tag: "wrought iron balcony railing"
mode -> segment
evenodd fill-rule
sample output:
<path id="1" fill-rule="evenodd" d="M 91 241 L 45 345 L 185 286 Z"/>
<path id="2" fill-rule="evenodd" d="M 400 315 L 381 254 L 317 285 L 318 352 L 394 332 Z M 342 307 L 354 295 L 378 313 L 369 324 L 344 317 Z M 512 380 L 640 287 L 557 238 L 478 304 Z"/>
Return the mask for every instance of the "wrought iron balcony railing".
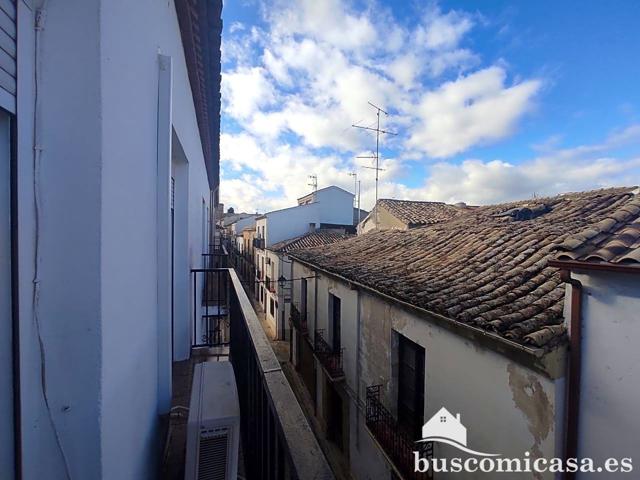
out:
<path id="1" fill-rule="evenodd" d="M 300 311 L 296 305 L 291 303 L 290 321 L 294 328 L 304 335 L 307 335 L 308 331 L 307 318 L 306 311 Z"/>
<path id="2" fill-rule="evenodd" d="M 414 471 L 414 451 L 419 451 L 422 457 L 432 457 L 433 447 L 431 442 L 416 443 L 416 439 L 408 429 L 403 427 L 384 406 L 380 399 L 381 385 L 367 386 L 366 395 L 366 423 L 367 427 L 401 476 L 407 480 L 427 480 L 433 478 L 431 469 L 426 473 L 418 473 Z"/>
<path id="3" fill-rule="evenodd" d="M 256 238 L 253 240 L 253 244 L 254 248 L 263 249 L 265 248 L 265 239 L 263 238 Z"/>
<path id="4" fill-rule="evenodd" d="M 343 362 L 343 349 L 334 350 L 324 338 L 324 330 L 315 330 L 314 341 L 314 353 L 316 357 L 320 362 L 332 380 L 344 379 Z"/>
<path id="5" fill-rule="evenodd" d="M 312 478 L 322 480 L 333 480 L 334 476 L 325 457 L 285 376 L 235 270 L 231 269 L 200 269 L 192 271 L 194 279 L 194 313 L 203 307 L 202 298 L 208 303 L 214 301 L 219 305 L 225 305 L 220 310 L 229 326 L 228 333 L 229 357 L 234 369 L 240 405 L 241 438 L 246 478 L 297 480 Z M 205 280 L 208 286 L 200 288 Z"/>

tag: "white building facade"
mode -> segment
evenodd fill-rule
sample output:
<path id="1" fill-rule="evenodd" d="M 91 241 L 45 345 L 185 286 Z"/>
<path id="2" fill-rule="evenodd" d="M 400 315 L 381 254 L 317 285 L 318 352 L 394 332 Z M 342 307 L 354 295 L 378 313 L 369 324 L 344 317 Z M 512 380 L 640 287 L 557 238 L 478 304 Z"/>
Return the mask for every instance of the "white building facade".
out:
<path id="1" fill-rule="evenodd" d="M 288 322 L 288 311 L 285 306 L 289 296 L 285 293 L 287 286 L 279 294 L 278 279 L 282 276 L 285 280 L 290 280 L 291 263 L 287 259 L 274 252 L 269 250 L 274 244 L 303 235 L 320 229 L 353 227 L 353 194 L 336 186 L 330 186 L 318 190 L 298 199 L 298 206 L 270 212 L 256 218 L 255 268 L 256 272 L 255 297 L 266 317 L 275 337 L 285 339 Z"/>
<path id="2" fill-rule="evenodd" d="M 195 17 L 185 24 L 186 2 L 67 1 L 49 2 L 20 0 L 1 4 L 0 13 L 13 22 L 13 40 L 8 44 L 15 61 L 13 90 L 0 92 L 0 199 L 0 265 L 3 297 L 0 318 L 3 362 L 0 368 L 0 413 L 6 420 L 0 428 L 0 472 L 3 479 L 136 478 L 156 478 L 162 439 L 162 419 L 171 409 L 171 361 L 188 358 L 191 342 L 189 269 L 201 267 L 209 236 L 208 226 L 218 180 L 219 64 L 221 1 L 198 2 L 209 18 Z M 199 70 L 196 43 L 212 55 L 205 61 L 210 73 Z M 204 26 L 211 35 L 197 37 L 195 30 Z M 193 91 L 199 75 L 205 88 Z"/>

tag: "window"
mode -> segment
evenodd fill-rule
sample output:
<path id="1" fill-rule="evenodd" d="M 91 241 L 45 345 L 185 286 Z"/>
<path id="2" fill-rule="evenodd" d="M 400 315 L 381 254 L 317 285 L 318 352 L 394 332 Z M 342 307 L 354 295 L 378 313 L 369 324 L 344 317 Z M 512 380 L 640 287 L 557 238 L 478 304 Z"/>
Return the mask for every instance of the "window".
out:
<path id="1" fill-rule="evenodd" d="M 329 301 L 331 325 L 331 342 L 333 351 L 336 352 L 340 350 L 341 346 L 341 299 L 333 294 L 330 294 Z"/>
<path id="2" fill-rule="evenodd" d="M 300 313 L 304 315 L 306 315 L 307 309 L 307 279 L 303 278 L 301 280 L 301 290 L 300 309 Z"/>
<path id="3" fill-rule="evenodd" d="M 274 316 L 275 312 L 274 305 L 274 300 L 272 299 L 270 299 L 270 312 L 271 316 Z"/>
<path id="4" fill-rule="evenodd" d="M 424 421 L 423 415 L 424 409 L 425 353 L 424 348 L 400 334 L 399 341 L 398 402 L 398 422 L 416 436 L 419 433 Z"/>

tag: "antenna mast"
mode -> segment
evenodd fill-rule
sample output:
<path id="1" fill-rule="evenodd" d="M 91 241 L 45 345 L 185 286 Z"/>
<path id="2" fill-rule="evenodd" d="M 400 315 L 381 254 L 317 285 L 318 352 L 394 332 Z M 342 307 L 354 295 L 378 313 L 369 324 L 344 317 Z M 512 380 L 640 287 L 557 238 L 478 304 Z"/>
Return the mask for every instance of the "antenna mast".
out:
<path id="1" fill-rule="evenodd" d="M 360 203 L 360 181 L 358 181 L 357 176 L 357 172 L 351 172 L 347 175 L 355 177 L 354 178 L 354 203 L 357 209 L 358 219 L 358 224 L 359 224 L 361 220 Z"/>
<path id="2" fill-rule="evenodd" d="M 396 133 L 380 129 L 380 114 L 382 111 L 387 117 L 389 113 L 371 102 L 368 102 L 369 105 L 376 109 L 376 128 L 352 124 L 353 127 L 376 132 L 376 147 L 375 156 L 360 156 L 355 158 L 370 158 L 375 159 L 375 167 L 364 167 L 375 170 L 375 203 L 374 207 L 375 211 L 375 226 L 378 227 L 378 212 L 376 207 L 378 199 L 378 193 L 379 173 L 382 169 L 379 166 L 379 156 L 380 134 L 397 135 Z"/>
<path id="3" fill-rule="evenodd" d="M 308 183 L 308 186 L 311 186 L 313 190 L 313 192 L 317 191 L 317 176 L 316 174 L 313 174 L 308 176 L 309 180 L 310 178 L 310 183 Z"/>

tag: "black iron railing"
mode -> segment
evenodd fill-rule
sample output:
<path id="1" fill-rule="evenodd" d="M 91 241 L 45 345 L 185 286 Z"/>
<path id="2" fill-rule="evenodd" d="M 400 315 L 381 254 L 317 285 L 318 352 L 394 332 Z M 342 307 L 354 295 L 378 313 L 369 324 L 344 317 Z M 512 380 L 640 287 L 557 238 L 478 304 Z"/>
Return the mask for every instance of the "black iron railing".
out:
<path id="1" fill-rule="evenodd" d="M 320 447 L 285 376 L 235 271 L 229 270 L 227 275 L 231 325 L 230 359 L 234 368 L 240 403 L 241 432 L 242 450 L 245 461 L 245 479 L 285 480 L 302 480 L 310 478 L 321 480 L 332 480 L 334 476 Z"/>
<path id="2" fill-rule="evenodd" d="M 324 330 L 315 330 L 314 341 L 314 353 L 324 368 L 331 379 L 336 380 L 344 378 L 343 363 L 343 349 L 334 350 L 324 338 Z"/>
<path id="3" fill-rule="evenodd" d="M 265 239 L 263 238 L 256 238 L 253 240 L 253 244 L 254 248 L 263 249 L 265 248 Z"/>
<path id="4" fill-rule="evenodd" d="M 306 311 L 300 311 L 295 303 L 291 303 L 290 309 L 290 321 L 293 326 L 303 335 L 307 335 L 308 331 L 307 318 Z"/>
<path id="5" fill-rule="evenodd" d="M 229 265 L 229 255 L 227 249 L 223 246 L 217 245 L 212 247 L 209 252 L 202 254 L 203 260 L 203 268 L 211 269 L 220 268 L 227 268 Z"/>
<path id="6" fill-rule="evenodd" d="M 427 473 L 417 473 L 414 469 L 414 451 L 418 451 L 422 457 L 432 458 L 433 446 L 430 442 L 417 443 L 412 432 L 400 425 L 390 412 L 386 408 L 380 400 L 381 384 L 367 387 L 366 394 L 366 425 L 402 477 L 407 480 L 425 480 L 433 478 L 433 473 L 430 469 Z"/>
<path id="7" fill-rule="evenodd" d="M 229 341 L 229 326 L 228 283 L 223 279 L 227 271 L 223 269 L 209 268 L 191 269 L 192 285 L 192 307 L 193 311 L 192 322 L 192 347 L 214 347 L 228 345 Z"/>

